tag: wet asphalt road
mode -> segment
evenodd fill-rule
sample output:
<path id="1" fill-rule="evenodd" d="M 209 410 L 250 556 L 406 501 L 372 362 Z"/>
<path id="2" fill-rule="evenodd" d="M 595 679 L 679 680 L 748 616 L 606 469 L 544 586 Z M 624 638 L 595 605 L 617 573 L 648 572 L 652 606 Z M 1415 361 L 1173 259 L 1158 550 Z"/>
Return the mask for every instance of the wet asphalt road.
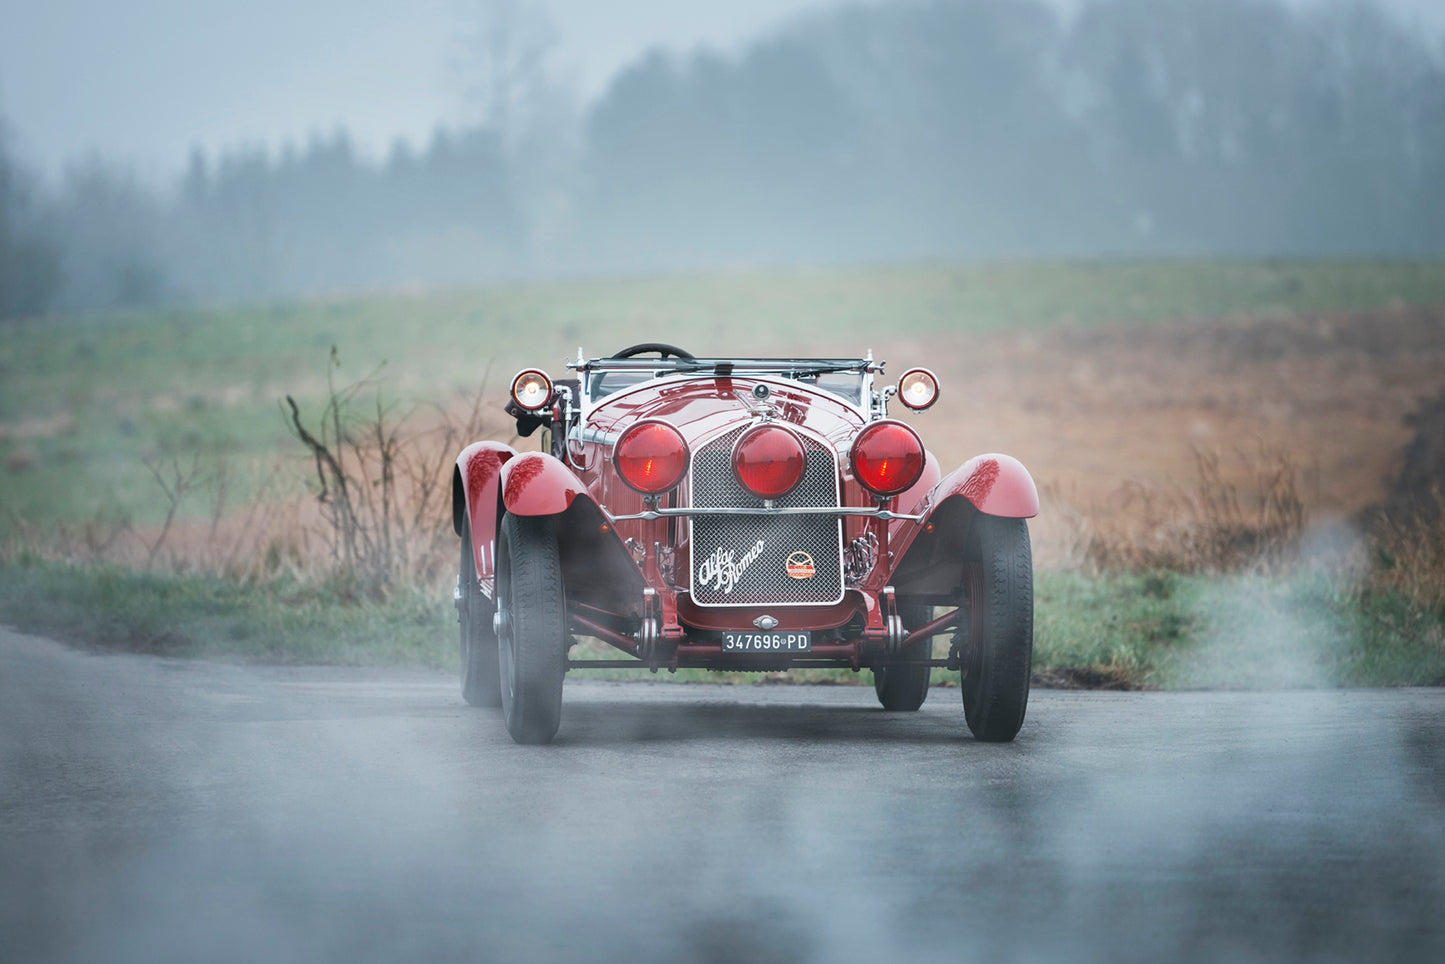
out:
<path id="1" fill-rule="evenodd" d="M 1445 690 L 1136 695 L 1035 692 L 1023 732 L 1012 746 L 983 746 L 967 738 L 956 689 L 935 689 L 919 714 L 882 713 L 868 688 L 678 686 L 568 682 L 562 731 L 552 747 L 514 747 L 495 712 L 468 709 L 447 675 L 369 670 L 248 668 L 130 656 L 95 656 L 0 630 L 0 960 L 661 960 L 696 961 L 1445 959 Z"/>

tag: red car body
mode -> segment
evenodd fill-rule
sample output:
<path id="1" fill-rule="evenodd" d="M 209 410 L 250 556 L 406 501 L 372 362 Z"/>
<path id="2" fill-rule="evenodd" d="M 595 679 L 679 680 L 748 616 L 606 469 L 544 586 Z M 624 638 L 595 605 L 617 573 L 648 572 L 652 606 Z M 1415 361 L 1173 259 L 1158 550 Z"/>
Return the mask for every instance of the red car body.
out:
<path id="1" fill-rule="evenodd" d="M 987 636 L 984 607 L 975 604 L 989 564 L 968 548 L 979 517 L 1022 521 L 1038 514 L 1037 487 L 1020 462 L 1004 454 L 981 454 L 945 474 L 930 452 L 908 465 L 909 438 L 891 428 L 874 444 L 886 457 L 871 461 L 854 447 L 865 428 L 899 425 L 885 415 L 892 388 L 873 387 L 884 366 L 869 359 L 695 359 L 667 346 L 638 346 L 663 350 L 663 359 L 638 359 L 634 348 L 608 359 L 577 360 L 578 379 L 553 384 L 538 372 L 521 374 L 509 408 L 524 435 L 539 427 L 549 431 L 548 452 L 521 452 L 495 441 L 476 442 L 459 453 L 453 482 L 454 528 L 465 540 L 457 598 L 463 613 L 463 659 L 491 659 L 484 615 L 488 609 L 501 647 L 501 703 L 508 709 L 507 688 L 526 684 L 508 655 L 525 656 L 510 635 L 512 610 L 531 619 L 532 594 L 507 596 L 512 568 L 499 569 L 498 543 L 508 516 L 515 531 L 544 534 L 511 536 L 509 560 L 539 544 L 549 560 L 553 538 L 562 598 L 547 604 L 560 611 L 565 654 L 576 635 L 596 637 L 621 651 L 620 660 L 563 660 L 562 668 L 633 665 L 670 669 L 769 670 L 800 666 L 835 666 L 911 675 L 926 697 L 927 673 L 935 665 L 968 670 L 967 643 Z M 676 436 L 685 443 L 686 471 L 665 492 L 645 493 L 625 478 L 618 441 L 636 425 L 658 426 L 632 471 L 651 471 L 653 448 L 662 467 L 677 467 Z M 881 496 L 863 485 L 857 474 L 889 473 L 888 460 L 917 476 L 900 493 Z M 930 373 L 915 370 L 911 391 L 931 403 L 938 389 Z M 761 498 L 746 486 L 790 480 L 794 487 L 776 498 Z M 933 659 L 930 637 L 952 629 L 955 643 L 946 658 Z M 557 727 L 551 719 L 520 733 L 523 742 L 546 742 Z M 1011 739 L 1023 718 L 1018 712 L 993 738 Z M 1032 641 L 1030 567 L 1027 644 Z M 757 466 L 746 462 L 749 450 L 764 454 Z M 551 651 L 545 634 L 535 648 Z M 753 433 L 753 449 L 738 446 Z M 469 654 L 467 620 L 475 637 Z"/>

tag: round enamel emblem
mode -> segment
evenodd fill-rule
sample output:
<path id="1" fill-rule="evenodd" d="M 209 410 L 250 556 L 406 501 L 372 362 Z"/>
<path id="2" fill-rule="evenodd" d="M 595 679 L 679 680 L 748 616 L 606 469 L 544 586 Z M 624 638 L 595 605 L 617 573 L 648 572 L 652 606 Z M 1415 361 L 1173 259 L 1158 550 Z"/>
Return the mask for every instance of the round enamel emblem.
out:
<path id="1" fill-rule="evenodd" d="M 809 579 L 815 575 L 815 568 L 813 559 L 807 552 L 797 551 L 790 554 L 786 561 L 786 571 L 788 576 L 797 579 Z"/>

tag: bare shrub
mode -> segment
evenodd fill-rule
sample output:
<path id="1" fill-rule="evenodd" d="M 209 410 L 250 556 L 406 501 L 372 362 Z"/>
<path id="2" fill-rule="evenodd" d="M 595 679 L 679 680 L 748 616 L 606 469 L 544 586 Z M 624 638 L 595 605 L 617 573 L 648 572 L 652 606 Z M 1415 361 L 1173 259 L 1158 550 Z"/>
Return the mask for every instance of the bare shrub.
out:
<path id="1" fill-rule="evenodd" d="M 201 473 L 199 454 L 194 454 L 188 467 L 183 470 L 178 459 L 172 459 L 169 470 L 150 457 L 143 458 L 143 463 L 161 490 L 166 500 L 167 510 L 163 525 L 150 544 L 144 567 L 151 569 L 169 534 L 177 514 L 191 489 L 204 480 Z"/>
<path id="2" fill-rule="evenodd" d="M 1100 516 L 1112 521 L 1095 523 L 1080 515 L 1076 523 L 1085 566 L 1096 571 L 1143 571 L 1161 569 L 1187 573 L 1215 573 L 1278 568 L 1292 560 L 1300 537 L 1308 523 L 1308 512 L 1300 491 L 1302 473 L 1289 452 L 1262 448 L 1256 453 L 1236 452 L 1252 482 L 1244 486 L 1227 478 L 1220 454 L 1196 450 L 1197 481 L 1192 489 L 1164 489 L 1137 483 L 1126 484 L 1117 491 L 1115 511 Z"/>
<path id="3" fill-rule="evenodd" d="M 1445 618 L 1445 490 L 1437 483 L 1426 492 L 1416 493 L 1414 511 L 1406 514 L 1383 514 L 1375 523 L 1375 542 L 1379 562 L 1372 581 L 1373 588 L 1396 591 L 1407 597 L 1417 606 Z"/>
<path id="4" fill-rule="evenodd" d="M 418 404 L 405 411 L 385 400 L 376 374 L 351 384 L 338 385 L 339 359 L 333 347 L 326 391 L 317 422 L 307 422 L 300 402 L 287 395 L 283 410 L 292 435 L 305 446 L 311 467 L 310 498 L 302 494 L 306 480 L 294 475 L 295 461 L 282 457 L 246 468 L 257 476 L 240 480 L 250 496 L 238 504 L 231 494 L 238 481 L 226 458 L 142 459 L 159 492 L 161 519 L 156 524 L 136 525 L 129 514 L 99 514 L 72 523 L 36 525 L 0 504 L 7 531 L 0 543 L 0 562 L 27 556 L 56 561 L 113 563 L 138 569 L 211 573 L 248 584 L 281 577 L 301 587 L 338 593 L 341 598 L 379 598 L 398 585 L 433 583 L 455 572 L 455 544 L 451 524 L 451 464 L 464 444 L 485 436 L 490 426 L 484 413 L 485 375 L 479 391 L 448 406 Z"/>
<path id="5" fill-rule="evenodd" d="M 1370 584 L 1371 590 L 1399 592 L 1419 608 L 1445 619 L 1445 486 L 1445 390 L 1421 401 L 1418 409 L 1404 420 L 1414 433 L 1400 454 L 1400 464 L 1384 499 L 1361 514 L 1374 539 L 1376 564 Z"/>
<path id="6" fill-rule="evenodd" d="M 485 383 L 461 416 L 435 406 L 418 407 L 399 414 L 397 405 L 385 401 L 375 375 L 341 387 L 335 381 L 341 364 L 333 347 L 328 370 L 328 392 L 317 422 L 308 426 L 294 397 L 286 396 L 289 430 L 306 448 L 314 463 L 313 484 L 320 516 L 308 530 L 324 545 L 328 578 L 344 593 L 370 597 L 382 596 L 398 584 L 433 578 L 451 566 L 450 463 L 463 444 L 482 435 L 484 424 L 482 401 Z"/>
<path id="7" fill-rule="evenodd" d="M 284 573 L 302 580 L 307 572 L 306 559 L 301 551 L 276 552 L 273 545 L 296 546 L 304 543 L 299 522 L 302 516 L 298 481 L 289 477 L 282 459 L 250 466 L 243 486 L 252 492 L 245 501 L 234 505 L 231 494 L 238 473 L 224 456 L 206 464 L 202 476 L 179 494 L 184 499 L 208 499 L 204 517 L 174 510 L 160 529 L 139 529 L 136 536 L 150 545 L 147 567 L 161 565 L 174 572 L 205 572 L 248 584 Z M 174 488 L 169 479 L 156 479 L 168 501 Z"/>

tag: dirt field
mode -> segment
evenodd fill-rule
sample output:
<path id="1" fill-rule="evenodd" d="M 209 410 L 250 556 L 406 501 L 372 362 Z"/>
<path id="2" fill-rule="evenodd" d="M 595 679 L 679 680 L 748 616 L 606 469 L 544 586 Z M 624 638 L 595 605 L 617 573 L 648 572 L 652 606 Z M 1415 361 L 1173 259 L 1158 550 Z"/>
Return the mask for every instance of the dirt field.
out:
<path id="1" fill-rule="evenodd" d="M 564 285 L 513 294 L 526 304 L 506 310 L 549 321 L 548 358 L 562 332 L 595 352 L 660 335 L 702 353 L 719 350 L 716 333 L 765 318 L 768 331 L 731 339 L 763 353 L 854 354 L 871 345 L 895 378 L 910 365 L 926 364 L 940 375 L 944 395 L 933 411 L 909 418 L 946 467 L 986 450 L 1006 452 L 1023 459 L 1044 490 L 1043 514 L 1033 527 L 1039 563 L 1065 567 L 1076 560 L 1080 527 L 1129 523 L 1150 500 L 1160 519 L 1199 486 L 1198 457 L 1217 458 L 1219 476 L 1246 501 L 1259 492 L 1257 477 L 1287 468 L 1311 523 L 1349 517 L 1383 498 L 1413 434 L 1405 419 L 1445 388 L 1445 304 L 1425 282 L 1439 273 L 1426 265 L 1413 288 L 1381 266 L 1251 266 L 1252 271 L 1156 266 L 1094 268 L 1073 279 L 1063 266 L 886 272 L 668 281 L 573 290 Z M 190 559 L 192 544 L 206 547 L 203 569 L 215 563 L 218 532 L 241 531 L 221 556 L 242 557 L 241 543 L 267 545 L 278 527 L 288 548 L 305 533 L 294 512 L 316 511 L 300 493 L 311 468 L 299 444 L 278 432 L 277 398 L 319 378 L 313 368 L 278 376 L 288 359 L 325 355 L 320 347 L 344 330 L 349 379 L 375 356 L 392 360 L 387 390 L 423 404 L 446 402 L 443 381 L 412 387 L 409 376 L 435 367 L 435 343 L 483 343 L 507 371 L 518 345 L 495 341 L 482 321 L 500 310 L 493 292 L 405 303 L 360 301 L 338 322 L 323 305 L 303 305 L 283 326 L 267 315 L 160 317 L 99 326 L 78 319 L 52 331 L 15 330 L 0 354 L 8 382 L 0 398 L 0 470 L 12 515 L 40 535 L 96 517 L 133 519 L 138 535 L 107 555 L 145 563 L 167 506 L 142 456 L 165 468 L 175 454 L 184 466 L 195 442 L 222 440 L 231 473 L 229 499 L 218 531 L 202 491 L 190 496 L 164 546 Z M 247 518 L 255 500 L 302 502 L 283 521 Z M 432 337 L 396 343 L 398 311 L 422 318 Z M 154 348 L 172 334 L 200 361 L 182 366 Z M 1359 303 L 1367 295 L 1384 309 L 1313 311 L 1307 302 Z M 487 401 L 492 435 L 508 438 L 499 396 Z M 900 309 L 887 328 L 860 335 L 885 304 Z M 567 328 L 558 319 L 577 316 L 583 303 L 597 324 Z M 1229 319 L 1177 317 L 1184 303 L 1199 312 L 1230 312 Z M 322 400 L 300 392 L 308 419 L 318 417 Z M 207 383 L 251 388 L 212 398 Z M 1091 305 L 1075 322 L 1056 306 Z M 652 305 L 653 321 L 633 317 L 635 304 Z M 226 340 L 237 332 L 254 334 L 239 347 Z M 218 456 L 207 451 L 201 467 L 213 471 Z M 1255 315 L 1238 315 L 1242 303 L 1260 306 Z M 462 328 L 443 338 L 448 318 Z"/>
<path id="2" fill-rule="evenodd" d="M 936 410 L 911 418 L 945 465 L 980 451 L 1004 451 L 1023 459 L 1045 491 L 1044 513 L 1034 526 L 1040 562 L 1065 562 L 1078 513 L 1099 522 L 1134 511 L 1141 496 L 1167 498 L 1191 491 L 1199 484 L 1198 454 L 1218 457 L 1220 474 L 1246 498 L 1259 491 L 1257 476 L 1292 461 L 1297 473 L 1298 492 L 1313 522 L 1347 518 L 1383 498 L 1413 432 L 1406 419 L 1445 387 L 1445 307 L 1173 323 L 1167 326 L 1117 326 L 962 339 L 942 347 L 894 346 L 890 356 L 929 358 L 945 392 Z"/>

